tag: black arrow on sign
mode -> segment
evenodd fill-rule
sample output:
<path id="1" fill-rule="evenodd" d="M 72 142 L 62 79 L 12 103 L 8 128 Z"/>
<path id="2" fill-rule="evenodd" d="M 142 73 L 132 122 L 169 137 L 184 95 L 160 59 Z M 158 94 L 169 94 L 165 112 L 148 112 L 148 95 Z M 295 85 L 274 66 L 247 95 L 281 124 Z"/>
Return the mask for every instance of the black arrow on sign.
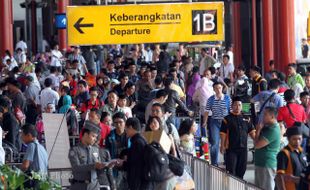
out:
<path id="1" fill-rule="evenodd" d="M 84 34 L 83 30 L 80 29 L 83 27 L 94 27 L 94 24 L 81 24 L 82 20 L 83 22 L 84 17 L 79 18 L 78 20 L 74 25 L 74 26 L 79 33 Z"/>

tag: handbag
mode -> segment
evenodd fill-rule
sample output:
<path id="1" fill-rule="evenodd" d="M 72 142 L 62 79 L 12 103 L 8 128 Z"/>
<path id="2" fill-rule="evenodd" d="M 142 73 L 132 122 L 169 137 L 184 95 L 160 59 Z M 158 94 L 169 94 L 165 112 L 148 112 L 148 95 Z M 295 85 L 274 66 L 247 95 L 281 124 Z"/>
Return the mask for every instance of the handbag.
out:
<path id="1" fill-rule="evenodd" d="M 185 162 L 180 159 L 173 156 L 169 154 L 168 153 L 169 163 L 169 169 L 177 176 L 182 176 L 184 172 Z"/>
<path id="2" fill-rule="evenodd" d="M 18 121 L 21 125 L 24 125 L 26 120 L 26 117 L 22 110 L 18 107 L 17 106 L 14 110 L 15 116 Z"/>
<path id="3" fill-rule="evenodd" d="M 309 138 L 310 134 L 310 131 L 308 127 L 302 122 L 296 121 L 296 118 L 291 109 L 289 105 L 289 103 L 287 103 L 287 107 L 289 111 L 290 114 L 295 122 L 294 121 L 294 126 L 301 127 L 302 129 L 302 133 L 304 138 Z"/>

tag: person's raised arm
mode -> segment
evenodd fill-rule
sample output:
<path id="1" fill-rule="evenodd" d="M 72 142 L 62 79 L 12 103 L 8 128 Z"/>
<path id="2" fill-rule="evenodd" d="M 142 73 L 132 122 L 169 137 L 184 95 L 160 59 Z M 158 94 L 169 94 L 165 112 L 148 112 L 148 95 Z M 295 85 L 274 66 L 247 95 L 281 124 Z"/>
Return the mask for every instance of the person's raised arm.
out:
<path id="1" fill-rule="evenodd" d="M 261 137 L 261 131 L 263 127 L 263 125 L 262 124 L 258 124 L 257 126 L 255 138 L 254 143 L 255 149 L 260 149 L 268 145 L 270 143 L 263 137 Z"/>

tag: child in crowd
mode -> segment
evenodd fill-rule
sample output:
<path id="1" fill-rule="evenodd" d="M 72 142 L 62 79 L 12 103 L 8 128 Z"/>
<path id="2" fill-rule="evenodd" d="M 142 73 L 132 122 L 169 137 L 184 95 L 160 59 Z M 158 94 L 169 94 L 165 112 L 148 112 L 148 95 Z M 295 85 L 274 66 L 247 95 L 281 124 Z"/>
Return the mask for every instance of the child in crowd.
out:
<path id="1" fill-rule="evenodd" d="M 126 95 L 122 94 L 120 95 L 119 96 L 118 102 L 117 104 L 120 108 L 125 114 L 127 118 L 131 118 L 132 116 L 132 112 L 131 108 L 130 108 L 126 106 L 127 104 L 127 99 Z"/>
<path id="2" fill-rule="evenodd" d="M 100 122 L 104 123 L 104 124 L 109 126 L 112 127 L 112 116 L 107 112 L 102 112 L 100 119 Z"/>

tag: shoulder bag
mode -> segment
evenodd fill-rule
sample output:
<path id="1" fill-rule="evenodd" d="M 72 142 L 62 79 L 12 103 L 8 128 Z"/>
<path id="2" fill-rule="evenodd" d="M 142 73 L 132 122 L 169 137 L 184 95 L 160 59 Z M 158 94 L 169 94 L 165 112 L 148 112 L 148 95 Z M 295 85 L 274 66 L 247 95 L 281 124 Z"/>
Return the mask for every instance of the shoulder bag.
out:
<path id="1" fill-rule="evenodd" d="M 287 107 L 289 111 L 290 114 L 295 122 L 294 121 L 294 126 L 297 126 L 302 128 L 303 137 L 306 138 L 308 138 L 310 135 L 310 131 L 308 127 L 302 122 L 296 121 L 296 118 L 291 109 L 289 105 L 289 103 L 287 103 Z"/>

